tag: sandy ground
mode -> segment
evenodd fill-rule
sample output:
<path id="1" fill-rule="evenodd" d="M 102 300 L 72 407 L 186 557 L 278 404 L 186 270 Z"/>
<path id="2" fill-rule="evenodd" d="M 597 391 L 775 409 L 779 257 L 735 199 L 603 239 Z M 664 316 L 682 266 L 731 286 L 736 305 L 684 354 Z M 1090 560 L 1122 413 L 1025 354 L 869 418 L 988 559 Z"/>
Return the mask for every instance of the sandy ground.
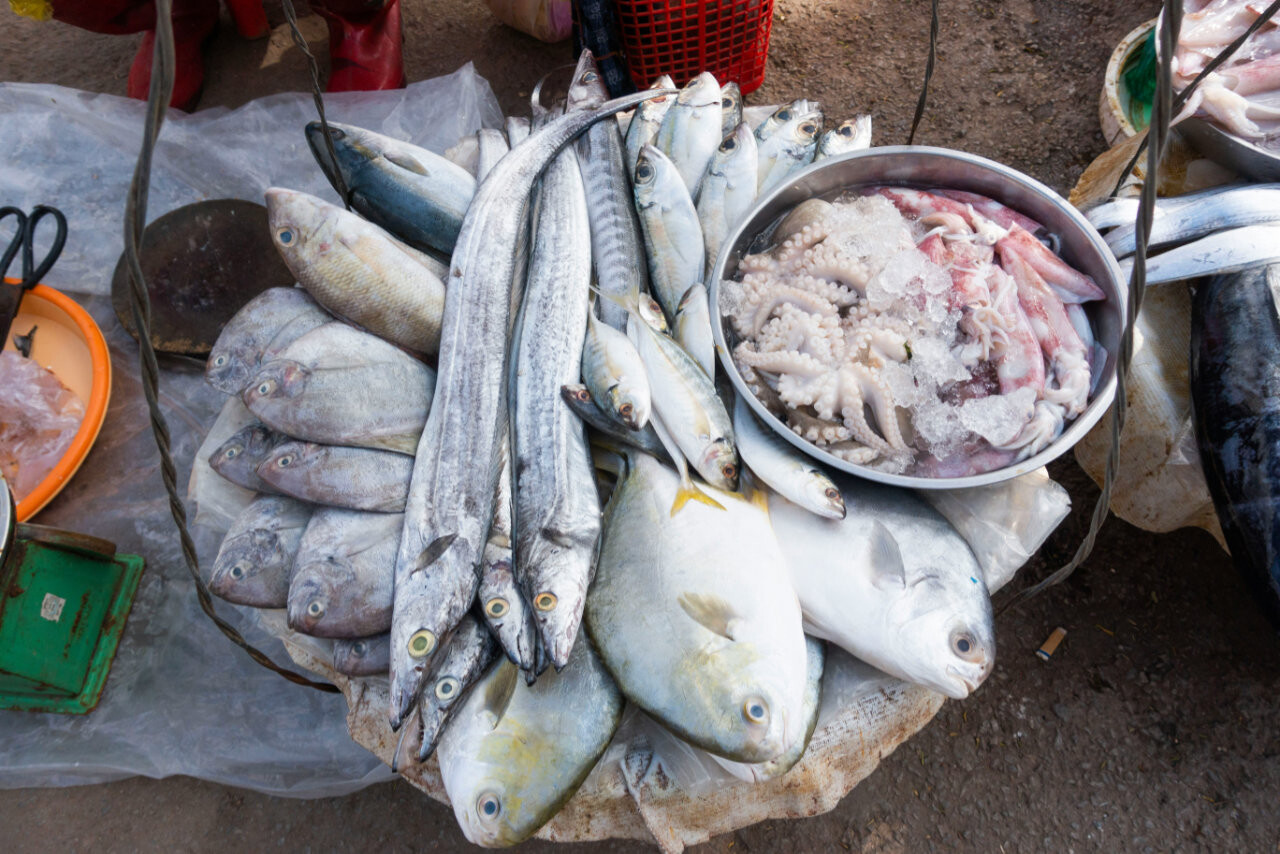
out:
<path id="1" fill-rule="evenodd" d="M 1280 826 L 1273 795 L 1280 787 L 1280 749 L 1272 691 L 1280 687 L 1280 648 L 1216 543 L 1198 529 L 1154 536 L 1112 519 L 1087 564 L 1068 583 L 998 621 L 999 665 L 981 691 L 963 703 L 953 702 L 829 814 L 809 820 L 765 823 L 713 840 L 698 851 L 1058 851 L 1277 850 Z M 919 142 L 964 149 L 1005 162 L 1065 192 L 1103 145 L 1095 114 L 1103 67 L 1112 45 L 1159 6 L 1152 0 L 954 0 L 944 3 L 939 64 Z M 449 810 L 402 784 L 381 785 L 341 799 L 306 801 L 276 799 L 183 778 L 158 781 L 140 779 L 73 789 L 12 791 L 0 796 L 6 850 L 225 850 L 233 846 L 303 850 L 357 849 L 451 851 L 466 847 Z M 778 102 L 803 95 L 821 100 L 832 116 L 873 113 L 878 145 L 905 141 L 922 73 L 928 23 L 924 0 L 778 0 L 767 83 L 749 102 Z M 480 2 L 405 0 L 406 64 L 410 80 L 443 74 L 472 59 L 508 109 L 518 109 L 539 74 L 571 60 L 568 44 L 547 46 L 496 24 Z M 55 24 L 35 24 L 0 10 L 0 80 L 49 82 L 120 95 L 138 37 L 102 37 Z M 241 42 L 226 20 L 209 48 L 209 74 L 202 105 L 236 105 L 254 96 L 306 87 L 306 67 L 279 27 L 268 42 Z M 1071 491 L 1077 508 L 1021 578 L 1036 578 L 1068 559 L 1084 529 L 1096 489 L 1069 458 L 1051 470 Z M 1040 662 L 1033 651 L 1060 624 L 1070 633 L 1052 662 Z M 604 843 L 557 850 L 641 851 L 643 844 Z M 323 53 L 324 27 L 307 16 L 304 28 Z M 277 7 L 268 5 L 274 25 L 284 21 Z"/>

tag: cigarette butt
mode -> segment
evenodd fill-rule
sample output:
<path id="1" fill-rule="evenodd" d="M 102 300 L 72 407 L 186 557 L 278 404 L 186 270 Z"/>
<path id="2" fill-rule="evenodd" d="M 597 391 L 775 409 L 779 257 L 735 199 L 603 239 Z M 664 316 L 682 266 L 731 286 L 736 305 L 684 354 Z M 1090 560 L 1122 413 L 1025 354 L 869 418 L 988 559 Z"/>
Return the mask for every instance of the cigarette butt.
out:
<path id="1" fill-rule="evenodd" d="M 1066 634 L 1066 630 L 1061 627 L 1057 627 L 1049 636 L 1036 653 L 1042 660 L 1048 661 L 1057 649 Z"/>

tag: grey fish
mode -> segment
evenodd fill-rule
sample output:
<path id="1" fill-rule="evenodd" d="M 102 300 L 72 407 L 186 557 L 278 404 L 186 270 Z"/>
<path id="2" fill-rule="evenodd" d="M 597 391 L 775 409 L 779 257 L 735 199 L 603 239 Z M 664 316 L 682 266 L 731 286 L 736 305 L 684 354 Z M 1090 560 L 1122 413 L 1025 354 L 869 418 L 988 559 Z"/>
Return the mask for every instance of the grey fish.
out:
<path id="1" fill-rule="evenodd" d="M 1244 190 L 1269 191 L 1280 189 L 1280 183 L 1259 183 L 1222 185 L 1193 193 L 1177 196 L 1157 198 L 1154 214 L 1155 221 L 1188 205 L 1199 204 L 1215 196 L 1233 193 Z M 1136 197 L 1114 198 L 1094 206 L 1084 213 L 1094 227 L 1100 230 L 1118 226 L 1131 225 L 1136 221 L 1139 201 Z"/>
<path id="2" fill-rule="evenodd" d="M 439 740 L 438 758 L 441 776 L 458 824 L 471 842 L 488 847 L 511 846 L 529 838 L 572 797 L 608 746 L 620 722 L 624 700 L 588 643 L 578 643 L 568 665 L 559 672 L 549 672 L 530 687 L 520 683 L 514 664 L 500 660 L 470 692 Z"/>
<path id="3" fill-rule="evenodd" d="M 355 510 L 389 513 L 404 512 L 413 460 L 405 454 L 366 448 L 324 445 L 293 440 L 285 442 L 272 450 L 257 467 L 257 475 L 274 490 L 313 503 Z"/>
<path id="4" fill-rule="evenodd" d="M 1252 225 L 1215 233 L 1149 257 L 1147 261 L 1146 280 L 1148 285 L 1165 283 L 1206 276 L 1238 272 L 1256 266 L 1280 261 L 1280 225 Z M 1131 257 L 1118 261 L 1123 280 L 1127 281 L 1132 274 L 1133 262 Z"/>
<path id="5" fill-rule="evenodd" d="M 758 156 L 755 136 L 745 123 L 739 123 L 721 142 L 710 163 L 696 207 L 704 241 L 705 273 L 709 274 L 715 263 L 723 242 L 729 233 L 744 217 L 756 199 L 758 180 Z"/>
<path id="6" fill-rule="evenodd" d="M 663 92 L 649 91 L 607 102 L 596 110 L 570 113 L 549 123 L 502 159 L 482 182 L 467 213 L 454 254 L 446 300 L 439 360 L 440 380 L 415 461 L 402 540 L 396 562 L 395 613 L 392 631 L 391 722 L 397 729 L 412 702 L 419 673 L 436 646 L 472 604 L 478 583 L 478 570 L 492 518 L 494 487 L 500 471 L 500 441 L 506 412 L 505 375 L 511 314 L 511 288 L 516 266 L 516 248 L 529 193 L 536 178 L 563 147 L 591 123 Z"/>
<path id="7" fill-rule="evenodd" d="M 394 346 L 370 334 L 336 322 L 319 327 L 296 340 L 258 371 L 243 393 L 245 405 L 267 425 L 295 438 L 333 445 L 350 445 L 412 453 L 417 444 L 431 404 L 436 372 Z"/>
<path id="8" fill-rule="evenodd" d="M 759 180 L 758 195 L 762 195 L 788 178 L 791 174 L 812 162 L 815 154 L 818 138 L 822 131 L 823 115 L 817 110 L 796 113 L 764 138 L 757 131 L 758 147 L 758 174 Z M 786 107 L 774 116 L 787 112 Z"/>
<path id="9" fill-rule="evenodd" d="M 445 296 L 444 284 L 422 259 L 422 255 L 397 241 L 379 227 L 343 209 L 307 194 L 273 187 L 264 193 L 274 242 L 287 266 L 312 296 L 329 311 L 393 343 L 420 353 L 433 354 L 438 349 Z"/>
<path id="10" fill-rule="evenodd" d="M 653 146 L 646 146 L 642 149 L 634 174 L 634 196 L 643 232 L 653 290 L 668 319 L 674 318 L 681 298 L 691 285 L 702 281 L 705 255 L 703 239 L 696 209 L 689 193 L 675 166 L 663 153 Z"/>
<path id="11" fill-rule="evenodd" d="M 561 387 L 561 396 L 573 411 L 588 426 L 616 442 L 630 445 L 662 459 L 666 456 L 665 449 L 652 427 L 648 425 L 640 430 L 631 430 L 611 419 L 604 416 L 598 405 L 594 403 L 591 392 L 582 384 L 567 384 Z"/>
<path id="12" fill-rule="evenodd" d="M 470 613 L 462 618 L 449 638 L 441 655 L 435 657 L 424 681 L 419 702 L 419 738 L 418 759 L 423 762 L 434 752 L 445 725 L 469 690 L 488 670 L 498 656 L 500 646 L 485 626 Z"/>
<path id="13" fill-rule="evenodd" d="M 333 646 L 333 666 L 338 672 L 348 676 L 358 677 L 382 675 L 387 673 L 389 666 L 389 653 L 390 645 L 389 632 L 368 637 L 353 639 L 335 639 Z"/>
<path id="14" fill-rule="evenodd" d="M 514 574 L 533 610 L 534 619 L 548 657 L 557 668 L 565 667 L 576 639 L 600 527 L 600 509 L 582 423 L 560 399 L 559 388 L 578 378 L 589 309 L 591 261 L 587 205 L 583 180 L 572 152 L 564 152 L 546 168 L 537 197 L 535 236 L 514 356 L 512 439 L 515 479 Z"/>
<path id="15" fill-rule="evenodd" d="M 862 115 L 850 120 L 847 120 L 836 127 L 823 133 L 818 141 L 814 156 L 815 161 L 868 148 L 871 146 L 872 132 L 872 119 L 870 115 Z"/>
<path id="16" fill-rule="evenodd" d="M 636 347 L 626 335 L 600 321 L 589 310 L 586 333 L 581 358 L 581 373 L 585 384 L 604 412 L 618 422 L 634 430 L 644 429 L 651 414 L 651 393 L 646 372 Z"/>
<path id="17" fill-rule="evenodd" d="M 1213 194 L 1194 204 L 1186 204 L 1163 213 L 1154 220 L 1147 247 L 1153 251 L 1192 240 L 1224 229 L 1255 225 L 1263 225 L 1280 221 L 1280 189 L 1241 188 L 1235 191 Z M 1136 252 L 1136 226 L 1131 223 L 1108 233 L 1104 239 L 1118 259 Z"/>
<path id="18" fill-rule="evenodd" d="M 310 122 L 305 129 L 308 143 L 317 161 L 335 189 L 340 189 L 334 174 L 340 174 L 348 189 L 347 201 L 356 212 L 419 249 L 433 248 L 445 252 L 452 251 L 464 215 L 476 188 L 476 182 L 466 170 L 445 158 L 421 147 L 354 126 L 328 122 L 337 160 L 336 165 L 329 157 L 320 122 Z"/>
<path id="19" fill-rule="evenodd" d="M 512 569 L 512 556 L 510 544 L 501 545 L 492 538 L 486 545 L 477 599 L 489 629 L 497 638 L 508 658 L 525 672 L 527 679 L 537 678 L 536 650 L 539 642 L 531 611 L 517 585 Z"/>
<path id="20" fill-rule="evenodd" d="M 686 187 L 691 199 L 696 198 L 707 167 L 723 136 L 721 131 L 722 123 L 721 89 L 714 76 L 704 71 L 688 83 L 680 92 L 675 102 L 666 113 L 653 143 L 671 160 Z"/>
<path id="21" fill-rule="evenodd" d="M 506 155 L 510 148 L 505 134 L 501 131 L 490 128 L 482 128 L 476 132 L 479 152 L 476 174 L 477 180 L 482 181 L 502 157 Z"/>
<path id="22" fill-rule="evenodd" d="M 743 97 L 739 85 L 735 80 L 721 86 L 721 139 L 731 134 L 734 130 L 743 120 Z"/>
<path id="23" fill-rule="evenodd" d="M 601 292 L 620 295 L 634 289 L 645 290 L 648 278 L 640 226 L 634 204 L 622 135 L 615 122 L 602 121 L 591 126 L 574 144 L 585 188 L 590 221 L 592 259 L 595 267 L 598 286 Z M 568 109 L 605 102 L 608 94 L 590 51 L 583 49 L 568 96 Z M 617 305 L 606 300 L 597 304 L 602 320 L 616 330 L 625 330 L 626 312 Z"/>
<path id="24" fill-rule="evenodd" d="M 265 290 L 246 303 L 224 326 L 209 355 L 205 372 L 206 380 L 218 390 L 228 394 L 239 394 L 263 361 L 264 351 L 274 342 L 278 349 L 302 334 L 332 319 L 303 288 L 277 287 Z"/>
<path id="25" fill-rule="evenodd" d="M 708 296 L 705 286 L 699 283 L 690 287 L 680 302 L 673 324 L 674 338 L 686 352 L 690 354 L 707 375 L 713 378 L 715 374 L 715 346 L 712 332 Z"/>
<path id="26" fill-rule="evenodd" d="M 233 603 L 262 608 L 282 608 L 287 603 L 290 575 L 301 537 L 312 515 L 312 506 L 285 496 L 258 496 L 235 519 L 224 538 L 213 565 L 208 585 L 211 592 Z"/>
<path id="27" fill-rule="evenodd" d="M 633 176 L 641 149 L 646 145 L 653 143 L 667 111 L 676 99 L 670 96 L 660 96 L 644 102 L 637 107 L 625 134 L 627 176 Z M 676 89 L 675 85 L 670 76 L 664 74 L 651 85 L 650 89 Z"/>
<path id="28" fill-rule="evenodd" d="M 846 509 L 841 491 L 819 466 L 785 440 L 759 423 L 740 394 L 736 399 L 733 419 L 738 449 L 743 461 L 757 477 L 772 489 L 803 508 L 826 518 L 841 519 L 846 515 Z"/>
<path id="29" fill-rule="evenodd" d="M 781 569 L 782 556 L 761 500 L 749 501 L 731 492 L 712 491 L 722 510 L 693 503 L 674 517 L 667 511 L 680 485 L 675 473 L 645 454 L 632 456 L 632 469 L 611 498 L 597 568 L 586 608 L 587 627 L 603 661 L 626 697 L 689 743 L 738 762 L 761 762 L 774 759 L 800 740 L 805 723 L 802 712 L 806 674 L 806 652 L 799 605 Z"/>
<path id="30" fill-rule="evenodd" d="M 395 552 L 403 522 L 403 514 L 371 513 L 334 508 L 320 508 L 315 512 L 302 537 L 289 586 L 288 623 L 293 630 L 317 637 L 358 638 L 386 632 L 391 626 L 392 588 Z"/>
<path id="31" fill-rule="evenodd" d="M 257 475 L 256 467 L 280 445 L 290 441 L 289 437 L 271 430 L 260 423 L 255 423 L 243 428 L 218 447 L 209 458 L 209 465 L 221 476 L 231 482 L 256 492 L 279 494 L 281 490 L 274 488 Z"/>
<path id="32" fill-rule="evenodd" d="M 887 673 L 961 700 L 980 685 L 994 666 L 995 640 L 990 600 L 982 570 L 965 540 L 942 516 L 909 491 L 836 474 L 848 512 L 843 520 L 825 520 L 777 495 L 768 501 L 775 529 L 804 615 L 806 633 L 829 641 Z"/>

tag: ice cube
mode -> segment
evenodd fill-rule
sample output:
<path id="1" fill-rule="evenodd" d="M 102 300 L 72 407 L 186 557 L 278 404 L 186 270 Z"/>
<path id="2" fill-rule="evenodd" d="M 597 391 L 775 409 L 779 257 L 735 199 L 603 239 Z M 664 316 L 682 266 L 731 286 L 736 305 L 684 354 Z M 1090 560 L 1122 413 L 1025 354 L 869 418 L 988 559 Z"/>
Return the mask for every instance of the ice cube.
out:
<path id="1" fill-rule="evenodd" d="M 1033 415 L 1036 396 L 1035 389 L 1024 387 L 1010 393 L 970 399 L 963 402 L 959 408 L 959 420 L 965 429 L 982 437 L 993 445 L 1000 446 L 1010 444 Z"/>

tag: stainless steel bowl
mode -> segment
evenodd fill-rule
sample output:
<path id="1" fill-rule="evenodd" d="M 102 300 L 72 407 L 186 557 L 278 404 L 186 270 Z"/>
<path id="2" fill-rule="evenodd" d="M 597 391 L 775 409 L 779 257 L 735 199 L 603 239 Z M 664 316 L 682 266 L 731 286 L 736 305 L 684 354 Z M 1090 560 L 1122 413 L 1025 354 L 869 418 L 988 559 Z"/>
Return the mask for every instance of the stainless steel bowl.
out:
<path id="1" fill-rule="evenodd" d="M 740 225 L 728 235 L 709 279 L 713 332 L 719 358 L 736 391 L 771 429 L 813 458 L 833 468 L 879 482 L 924 489 L 948 489 L 995 483 L 1035 470 L 1069 450 L 1100 419 L 1114 397 L 1116 362 L 1126 311 L 1126 293 L 1117 264 L 1100 235 L 1079 212 L 1047 186 L 1008 167 L 972 154 L 937 148 L 904 146 L 875 148 L 816 163 L 760 198 Z M 956 478 L 932 478 L 889 474 L 843 461 L 795 434 L 756 399 L 742 378 L 730 354 L 737 340 L 719 312 L 719 282 L 735 277 L 742 256 L 767 247 L 755 246 L 794 205 L 813 197 L 831 200 L 852 189 L 878 184 L 962 190 L 986 195 L 1038 221 L 1060 241 L 1059 254 L 1069 263 L 1092 277 L 1106 294 L 1107 300 L 1085 304 L 1095 335 L 1109 353 L 1097 390 L 1084 413 L 1071 422 L 1057 439 L 1039 453 L 1019 463 L 982 474 Z"/>
<path id="2" fill-rule="evenodd" d="M 1202 118 L 1193 116 L 1179 123 L 1176 128 L 1193 148 L 1206 157 L 1248 178 L 1262 182 L 1280 181 L 1280 153 L 1258 146 L 1228 132 L 1212 122 Z"/>

